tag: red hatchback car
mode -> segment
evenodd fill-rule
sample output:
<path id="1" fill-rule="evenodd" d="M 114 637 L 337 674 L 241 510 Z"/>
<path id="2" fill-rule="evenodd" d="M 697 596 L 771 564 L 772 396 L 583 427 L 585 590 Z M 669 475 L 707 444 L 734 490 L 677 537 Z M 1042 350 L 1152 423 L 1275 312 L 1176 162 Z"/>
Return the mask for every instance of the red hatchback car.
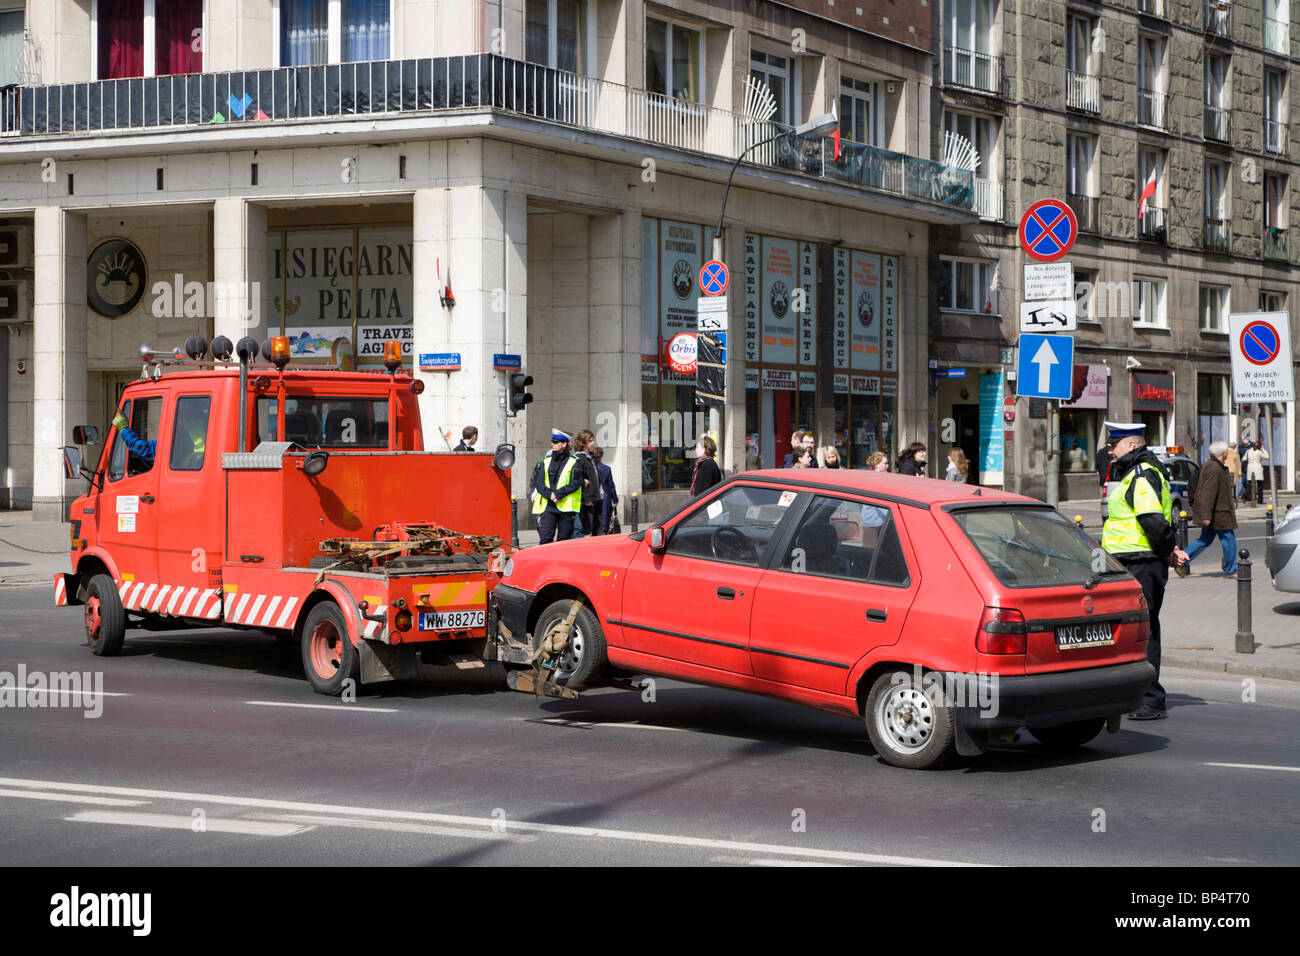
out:
<path id="1" fill-rule="evenodd" d="M 1146 660 L 1149 617 L 1139 584 L 1054 509 L 1032 498 L 940 481 L 849 469 L 741 472 L 644 533 L 560 542 L 515 553 L 492 597 L 492 620 L 535 643 L 580 603 L 559 668 L 570 685 L 591 685 L 611 671 L 661 676 L 761 693 L 864 720 L 877 754 L 898 767 L 937 768 L 956 754 L 973 755 L 1024 727 L 1048 746 L 1082 746 L 1137 706 L 1154 672 Z"/>

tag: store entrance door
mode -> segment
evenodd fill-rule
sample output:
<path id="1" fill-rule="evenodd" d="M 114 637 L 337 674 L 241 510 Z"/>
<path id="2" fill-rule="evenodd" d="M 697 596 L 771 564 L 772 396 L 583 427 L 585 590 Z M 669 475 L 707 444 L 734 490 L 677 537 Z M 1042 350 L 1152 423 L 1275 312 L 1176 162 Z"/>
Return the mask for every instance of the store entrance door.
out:
<path id="1" fill-rule="evenodd" d="M 976 404 L 954 404 L 952 409 L 956 432 L 956 445 L 961 448 L 970 463 L 970 469 L 967 476 L 968 483 L 978 483 L 980 465 L 979 456 L 979 418 L 980 406 Z M 947 448 L 942 450 L 942 460 L 938 461 L 940 478 L 946 466 Z"/>

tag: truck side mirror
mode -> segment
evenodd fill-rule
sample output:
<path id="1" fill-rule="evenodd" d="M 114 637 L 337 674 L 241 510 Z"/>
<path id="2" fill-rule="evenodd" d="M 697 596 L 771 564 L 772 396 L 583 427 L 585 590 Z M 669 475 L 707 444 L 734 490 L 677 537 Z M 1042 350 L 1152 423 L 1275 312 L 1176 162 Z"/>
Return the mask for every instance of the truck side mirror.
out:
<path id="1" fill-rule="evenodd" d="M 95 445 L 99 443 L 99 435 L 97 427 L 86 425 L 74 426 L 73 433 L 73 439 L 76 444 L 81 446 L 90 445 Z"/>
<path id="2" fill-rule="evenodd" d="M 74 446 L 65 446 L 63 449 L 63 456 L 66 478 L 73 479 L 81 477 L 80 466 L 80 452 L 78 448 Z"/>
<path id="3" fill-rule="evenodd" d="M 328 463 L 329 455 L 326 451 L 318 450 L 312 452 L 307 455 L 303 462 L 302 467 L 304 474 L 310 477 L 315 477 L 324 471 Z"/>
<path id="4" fill-rule="evenodd" d="M 666 545 L 666 536 L 663 527 L 655 527 L 649 530 L 648 538 L 650 550 L 654 553 L 662 553 Z"/>

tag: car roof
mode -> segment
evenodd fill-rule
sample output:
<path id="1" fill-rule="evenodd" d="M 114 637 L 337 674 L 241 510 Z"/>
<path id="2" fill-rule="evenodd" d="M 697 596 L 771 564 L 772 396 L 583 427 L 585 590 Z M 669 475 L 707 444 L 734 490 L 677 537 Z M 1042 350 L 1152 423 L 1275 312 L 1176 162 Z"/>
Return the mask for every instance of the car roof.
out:
<path id="1" fill-rule="evenodd" d="M 924 508 L 954 503 L 974 503 L 1013 502 L 1044 506 L 1041 500 L 992 488 L 921 477 L 879 472 L 868 469 L 820 469 L 765 469 L 740 472 L 729 478 L 728 482 L 755 480 L 801 489 L 865 493 Z"/>

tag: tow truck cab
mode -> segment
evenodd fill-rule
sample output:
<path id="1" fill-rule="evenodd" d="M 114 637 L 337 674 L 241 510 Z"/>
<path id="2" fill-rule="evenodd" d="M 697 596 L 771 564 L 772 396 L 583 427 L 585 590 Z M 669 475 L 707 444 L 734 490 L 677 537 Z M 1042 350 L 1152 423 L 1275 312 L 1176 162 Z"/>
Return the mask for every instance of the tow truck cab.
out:
<path id="1" fill-rule="evenodd" d="M 244 339 L 246 367 L 146 358 L 144 376 L 124 390 L 118 409 L 135 436 L 152 445 L 131 450 L 121 429 L 110 428 L 94 470 L 81 469 L 91 488 L 70 506 L 72 573 L 55 576 L 56 604 L 85 604 L 87 637 L 93 652 L 116 654 L 128 627 L 159 629 L 198 625 L 259 629 L 304 642 L 304 664 L 315 689 L 336 694 L 348 678 L 370 681 L 416 676 L 416 651 L 433 646 L 482 657 L 486 638 L 486 593 L 495 583 L 489 553 L 510 536 L 509 454 L 424 452 L 417 397 L 423 385 L 404 372 L 356 372 L 253 364 L 257 343 Z M 65 454 L 72 474 L 77 456 Z"/>

